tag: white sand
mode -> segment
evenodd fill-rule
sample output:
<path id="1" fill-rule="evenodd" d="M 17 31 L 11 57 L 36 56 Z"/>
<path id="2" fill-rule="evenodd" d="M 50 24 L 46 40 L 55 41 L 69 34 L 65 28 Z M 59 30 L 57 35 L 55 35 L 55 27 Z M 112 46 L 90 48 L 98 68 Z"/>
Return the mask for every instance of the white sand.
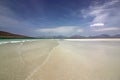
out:
<path id="1" fill-rule="evenodd" d="M 0 45 L 0 80 L 25 80 L 29 75 L 34 74 L 32 73 L 37 71 L 35 69 L 39 66 L 43 64 L 47 59 L 49 55 L 49 53 L 52 49 L 58 45 L 57 41 L 55 40 L 36 40 L 38 41 L 29 42 L 9 43 Z"/>
<path id="2" fill-rule="evenodd" d="M 58 42 L 55 41 L 57 40 L 48 40 L 44 41 L 40 41 L 31 43 L 25 43 L 18 46 L 18 44 L 16 50 L 20 49 L 18 50 L 22 51 L 17 55 L 14 51 L 14 57 L 12 54 L 13 60 L 7 55 L 9 54 L 0 57 L 1 58 L 5 61 L 0 61 L 2 65 L 3 66 L 0 65 L 0 75 L 0 80 L 120 80 L 120 55 L 119 51 L 120 47 L 120 42 L 116 40 L 117 41 L 105 40 L 105 42 L 100 40 L 95 42 L 93 40 L 92 42 L 88 40 L 89 41 L 77 41 L 77 42 L 74 40 L 71 41 L 67 40 L 58 40 Z M 4 56 L 8 57 L 6 59 L 3 59 L 3 58 Z M 9 62 L 4 62 L 8 59 L 9 59 Z M 8 47 L 12 45 L 9 45 L 5 47 Z M 14 47 L 13 48 L 11 47 L 12 50 L 14 50 Z M 7 51 L 1 51 L 5 53 Z M 7 71 L 7 72 L 4 71 L 8 70 Z M 16 46 L 15 44 L 13 45 Z M 13 62 L 15 63 L 10 63 Z M 14 66 L 16 65 L 17 67 Z M 58 44 L 59 42 L 59 46 Z M 8 75 L 7 73 L 8 71 Z"/>

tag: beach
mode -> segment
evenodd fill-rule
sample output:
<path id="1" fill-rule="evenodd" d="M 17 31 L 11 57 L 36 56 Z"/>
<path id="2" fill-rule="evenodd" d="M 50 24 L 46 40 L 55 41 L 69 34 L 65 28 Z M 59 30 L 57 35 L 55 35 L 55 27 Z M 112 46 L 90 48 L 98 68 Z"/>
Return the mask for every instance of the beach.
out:
<path id="1" fill-rule="evenodd" d="M 65 39 L 61 40 L 57 39 L 35 39 L 31 40 L 19 40 L 1 41 L 0 48 L 0 80 L 119 80 L 120 78 L 120 39 L 71 39 Z"/>

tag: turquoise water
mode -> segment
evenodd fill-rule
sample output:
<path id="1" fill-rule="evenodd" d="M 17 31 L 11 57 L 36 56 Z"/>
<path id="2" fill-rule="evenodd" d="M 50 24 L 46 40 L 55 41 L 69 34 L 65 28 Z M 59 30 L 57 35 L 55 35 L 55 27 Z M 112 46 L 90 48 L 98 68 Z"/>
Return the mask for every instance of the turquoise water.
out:
<path id="1" fill-rule="evenodd" d="M 0 44 L 13 43 L 23 42 L 28 41 L 35 41 L 35 39 L 0 39 Z"/>

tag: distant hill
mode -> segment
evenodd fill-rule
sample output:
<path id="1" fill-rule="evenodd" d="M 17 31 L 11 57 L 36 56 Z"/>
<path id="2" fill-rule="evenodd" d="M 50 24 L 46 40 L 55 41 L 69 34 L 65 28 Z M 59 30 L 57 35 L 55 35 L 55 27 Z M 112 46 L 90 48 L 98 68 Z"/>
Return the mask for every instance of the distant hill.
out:
<path id="1" fill-rule="evenodd" d="M 113 37 L 120 38 L 120 34 L 115 34 L 117 35 L 113 35 L 115 36 Z"/>
<path id="2" fill-rule="evenodd" d="M 120 34 L 112 35 L 104 34 L 100 34 L 102 35 L 92 36 L 87 37 L 89 38 L 120 38 Z"/>
<path id="3" fill-rule="evenodd" d="M 103 34 L 99 34 L 101 35 L 87 36 L 89 37 L 78 35 L 73 35 L 68 37 L 68 36 L 59 35 L 57 36 L 46 36 L 36 37 L 36 38 L 49 39 L 95 39 L 99 38 L 97 39 L 102 38 L 120 38 L 120 34 L 113 35 Z"/>
<path id="4" fill-rule="evenodd" d="M 48 39 L 89 39 L 102 38 L 120 38 L 120 34 L 112 35 L 113 36 L 106 34 L 100 34 L 102 35 L 91 36 L 85 37 L 87 36 L 75 35 L 69 36 L 69 37 L 61 35 L 55 36 L 45 36 L 37 37 L 35 38 Z M 32 37 L 26 36 L 12 33 L 3 31 L 0 31 L 0 39 L 4 39 L 5 37 L 5 39 L 14 38 L 34 38 Z"/>
<path id="5" fill-rule="evenodd" d="M 113 37 L 107 34 L 100 34 L 102 35 L 90 36 L 88 37 L 90 38 L 109 38 Z"/>
<path id="6" fill-rule="evenodd" d="M 0 31 L 0 38 L 31 38 L 33 37 L 23 36 L 25 35 L 20 35 L 16 34 L 3 31 Z"/>
<path id="7" fill-rule="evenodd" d="M 87 38 L 85 36 L 77 35 L 73 35 L 68 38 L 75 39 L 82 39 Z"/>

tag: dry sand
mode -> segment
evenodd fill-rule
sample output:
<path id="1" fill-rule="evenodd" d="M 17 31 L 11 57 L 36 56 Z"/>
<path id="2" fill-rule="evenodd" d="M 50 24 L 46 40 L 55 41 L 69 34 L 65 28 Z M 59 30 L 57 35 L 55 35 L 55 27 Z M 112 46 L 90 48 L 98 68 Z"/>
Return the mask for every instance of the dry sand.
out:
<path id="1" fill-rule="evenodd" d="M 119 80 L 120 78 L 120 74 L 119 70 L 120 64 L 120 60 L 112 58 L 112 57 L 107 55 L 107 51 L 103 49 L 105 49 L 105 47 L 109 50 L 110 50 L 112 46 L 109 45 L 110 47 L 104 45 L 99 45 L 91 46 L 87 44 L 88 46 L 83 45 L 75 47 L 74 43 L 73 45 L 69 43 L 63 41 L 56 47 L 52 50 L 50 54 L 51 54 L 47 62 L 31 76 L 30 80 Z"/>
<path id="2" fill-rule="evenodd" d="M 4 64 L 2 63 L 2 68 L 0 64 L 0 70 L 3 72 L 0 72 L 0 80 L 120 80 L 120 56 L 119 49 L 120 47 L 119 42 L 100 42 L 94 43 L 94 41 L 92 42 L 85 42 L 67 41 L 45 40 L 47 41 L 43 41 L 33 42 L 32 44 L 28 42 L 29 43 L 20 44 L 19 46 L 19 48 L 17 44 L 18 49 L 23 52 L 16 53 L 15 51 L 14 54 L 14 56 L 11 56 L 15 59 L 13 60 L 11 60 L 9 56 L 6 56 L 7 58 L 2 60 L 6 60 L 9 59 L 10 62 L 0 61 L 1 62 L 4 62 Z M 7 68 L 8 72 L 8 74 L 5 72 Z M 1 57 L 2 59 L 5 55 Z M 23 47 L 20 48 L 20 45 L 21 46 Z M 11 49 L 15 49 L 11 47 Z M 7 47 L 10 45 L 6 46 Z M 4 52 L 6 51 L 1 51 Z"/>

